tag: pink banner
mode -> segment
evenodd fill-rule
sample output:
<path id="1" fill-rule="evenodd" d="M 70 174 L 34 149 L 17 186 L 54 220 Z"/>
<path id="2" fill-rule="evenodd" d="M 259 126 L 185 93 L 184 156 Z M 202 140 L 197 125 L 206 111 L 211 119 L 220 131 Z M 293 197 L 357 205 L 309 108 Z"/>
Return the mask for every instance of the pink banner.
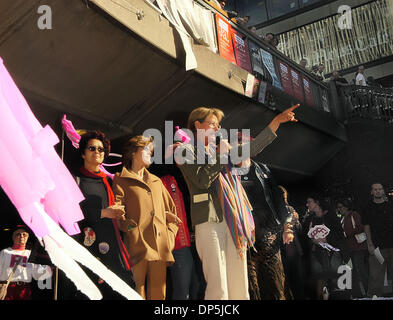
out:
<path id="1" fill-rule="evenodd" d="M 236 64 L 236 61 L 233 48 L 232 41 L 232 36 L 231 28 L 230 24 L 225 21 L 220 15 L 216 14 L 216 20 L 217 32 L 219 52 L 222 57 L 235 64 Z"/>
<path id="2" fill-rule="evenodd" d="M 251 63 L 250 59 L 249 50 L 246 40 L 244 39 L 244 35 L 234 29 L 232 29 L 232 37 L 236 60 L 238 66 L 246 70 L 250 73 L 252 73 Z"/>

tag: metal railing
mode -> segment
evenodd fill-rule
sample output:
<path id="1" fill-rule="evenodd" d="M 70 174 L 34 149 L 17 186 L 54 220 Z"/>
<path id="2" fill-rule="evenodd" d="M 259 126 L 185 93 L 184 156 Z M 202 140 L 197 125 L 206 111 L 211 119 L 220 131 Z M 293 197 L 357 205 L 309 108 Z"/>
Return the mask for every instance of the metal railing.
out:
<path id="1" fill-rule="evenodd" d="M 279 69 L 277 60 L 280 60 L 296 71 L 301 75 L 306 76 L 309 80 L 313 98 L 313 105 L 309 105 L 319 111 L 323 112 L 327 114 L 331 114 L 330 105 L 331 107 L 331 102 L 328 85 L 317 78 L 314 74 L 303 68 L 298 64 L 259 37 L 255 34 L 251 32 L 246 28 L 240 26 L 229 19 L 209 4 L 202 0 L 194 0 L 194 2 L 208 9 L 214 13 L 218 14 L 230 24 L 232 28 L 243 34 L 244 36 L 243 40 L 248 42 L 251 41 L 257 44 L 259 47 L 268 52 L 273 56 L 277 76 L 280 77 Z M 271 78 L 269 77 L 262 76 L 261 80 L 271 83 Z M 292 96 L 288 97 L 295 102 L 299 102 Z M 302 84 L 303 94 L 305 97 L 305 92 Z M 260 78 L 260 74 L 256 76 Z M 282 94 L 286 94 L 283 90 Z"/>
<path id="2" fill-rule="evenodd" d="M 347 85 L 338 89 L 342 107 L 344 108 L 345 114 L 345 118 L 348 119 L 361 118 L 375 120 L 382 120 L 390 124 L 393 124 L 393 88 L 385 88 L 366 86 Z"/>

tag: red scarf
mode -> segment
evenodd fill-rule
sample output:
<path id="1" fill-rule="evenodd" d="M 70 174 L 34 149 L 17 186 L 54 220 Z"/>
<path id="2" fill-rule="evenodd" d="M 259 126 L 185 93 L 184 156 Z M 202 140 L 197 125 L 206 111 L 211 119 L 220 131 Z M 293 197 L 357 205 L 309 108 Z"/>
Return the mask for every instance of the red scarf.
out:
<path id="1" fill-rule="evenodd" d="M 107 178 L 106 174 L 100 171 L 99 173 L 89 171 L 84 167 L 80 167 L 80 173 L 87 177 L 96 178 L 101 178 L 105 186 L 107 192 L 108 198 L 108 205 L 111 206 L 115 204 L 115 198 L 112 190 Z M 131 261 L 130 256 L 121 238 L 119 229 L 117 223 L 117 219 L 112 219 L 113 224 L 117 240 L 119 246 L 123 261 L 127 270 L 130 271 L 132 265 Z"/>
<path id="2" fill-rule="evenodd" d="M 26 249 L 25 245 L 22 245 L 14 244 L 12 247 L 13 250 L 24 250 Z"/>

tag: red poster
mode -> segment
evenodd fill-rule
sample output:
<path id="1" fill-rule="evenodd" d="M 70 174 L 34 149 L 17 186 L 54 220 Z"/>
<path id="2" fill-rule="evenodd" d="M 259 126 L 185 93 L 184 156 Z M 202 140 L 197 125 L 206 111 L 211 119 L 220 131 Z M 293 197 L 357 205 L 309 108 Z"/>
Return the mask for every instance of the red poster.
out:
<path id="1" fill-rule="evenodd" d="M 289 68 L 291 76 L 292 81 L 293 93 L 294 97 L 299 100 L 299 101 L 304 102 L 304 97 L 303 93 L 302 82 L 300 76 L 300 75 L 298 72 L 291 68 Z"/>
<path id="2" fill-rule="evenodd" d="M 292 81 L 290 73 L 289 68 L 286 64 L 279 60 L 277 60 L 278 66 L 279 66 L 279 70 L 281 77 L 281 83 L 283 88 L 286 93 L 292 96 L 294 95 L 293 92 Z"/>
<path id="3" fill-rule="evenodd" d="M 312 106 L 314 105 L 313 100 L 311 85 L 310 81 L 307 77 L 303 76 L 302 77 L 303 85 L 304 89 L 305 101 L 307 105 Z"/>
<path id="4" fill-rule="evenodd" d="M 217 32 L 219 52 L 222 57 L 235 64 L 237 64 L 236 63 L 232 42 L 231 31 L 231 27 L 220 15 L 216 14 L 216 20 Z"/>
<path id="5" fill-rule="evenodd" d="M 252 73 L 251 63 L 250 58 L 248 46 L 243 34 L 234 29 L 230 29 L 232 30 L 232 37 L 235 54 L 236 60 L 237 65 L 242 68 L 246 70 L 250 73 Z"/>

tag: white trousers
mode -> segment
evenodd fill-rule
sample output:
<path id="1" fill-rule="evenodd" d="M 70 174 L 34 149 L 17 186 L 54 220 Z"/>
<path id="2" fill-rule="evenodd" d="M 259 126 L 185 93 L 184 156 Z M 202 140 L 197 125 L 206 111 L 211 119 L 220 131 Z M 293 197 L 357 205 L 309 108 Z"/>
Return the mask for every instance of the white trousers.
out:
<path id="1" fill-rule="evenodd" d="M 205 300 L 249 300 L 247 264 L 246 250 L 244 250 L 243 259 L 240 258 L 231 236 L 229 229 L 225 220 L 222 223 L 208 222 L 196 225 L 195 230 L 196 248 L 199 256 L 202 262 L 203 272 L 207 285 L 205 293 Z"/>

